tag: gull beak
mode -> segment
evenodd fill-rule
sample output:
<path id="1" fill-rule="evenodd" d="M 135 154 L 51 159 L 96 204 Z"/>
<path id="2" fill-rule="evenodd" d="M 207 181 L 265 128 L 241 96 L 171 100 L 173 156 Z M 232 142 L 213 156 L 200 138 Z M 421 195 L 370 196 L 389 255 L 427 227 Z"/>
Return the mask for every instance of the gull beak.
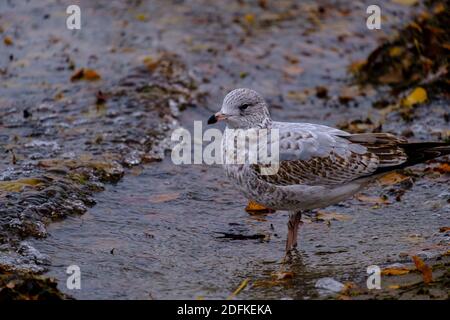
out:
<path id="1" fill-rule="evenodd" d="M 217 113 L 213 115 L 208 119 L 207 124 L 213 124 L 219 121 L 221 121 L 227 119 L 227 116 L 224 114 L 220 112 L 217 112 Z"/>

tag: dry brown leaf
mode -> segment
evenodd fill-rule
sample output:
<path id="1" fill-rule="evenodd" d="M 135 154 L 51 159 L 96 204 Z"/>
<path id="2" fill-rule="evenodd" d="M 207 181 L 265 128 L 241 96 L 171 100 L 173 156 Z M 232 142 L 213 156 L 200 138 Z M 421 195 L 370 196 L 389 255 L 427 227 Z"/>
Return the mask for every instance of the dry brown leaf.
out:
<path id="1" fill-rule="evenodd" d="M 438 166 L 434 168 L 433 169 L 433 170 L 438 172 L 442 174 L 446 174 L 450 173 L 450 164 L 448 163 L 443 163 Z"/>
<path id="2" fill-rule="evenodd" d="M 99 80 L 101 78 L 99 74 L 94 70 L 90 69 L 85 69 L 84 74 L 84 79 L 91 81 Z"/>
<path id="3" fill-rule="evenodd" d="M 428 284 L 433 281 L 432 276 L 432 272 L 431 268 L 427 265 L 426 265 L 422 259 L 417 256 L 412 256 L 412 258 L 414 262 L 417 269 L 418 270 L 422 273 L 424 283 L 427 284 Z"/>
<path id="4" fill-rule="evenodd" d="M 389 185 L 393 185 L 398 183 L 409 179 L 409 177 L 405 175 L 395 172 L 391 172 L 379 178 L 380 183 L 385 186 Z"/>
<path id="5" fill-rule="evenodd" d="M 440 233 L 450 231 L 450 227 L 442 227 L 439 229 L 439 232 L 442 232 Z"/>
<path id="6" fill-rule="evenodd" d="M 13 45 L 13 41 L 12 38 L 11 38 L 7 36 L 6 36 L 3 41 L 5 45 L 9 46 Z"/>
<path id="7" fill-rule="evenodd" d="M 71 81 L 84 80 L 93 81 L 101 79 L 100 75 L 94 70 L 92 69 L 86 69 L 82 68 L 73 73 L 73 74 L 71 77 Z"/>
<path id="8" fill-rule="evenodd" d="M 171 201 L 176 199 L 179 198 L 180 194 L 181 193 L 168 193 L 166 194 L 161 194 L 152 196 L 149 200 L 152 203 L 159 203 Z"/>

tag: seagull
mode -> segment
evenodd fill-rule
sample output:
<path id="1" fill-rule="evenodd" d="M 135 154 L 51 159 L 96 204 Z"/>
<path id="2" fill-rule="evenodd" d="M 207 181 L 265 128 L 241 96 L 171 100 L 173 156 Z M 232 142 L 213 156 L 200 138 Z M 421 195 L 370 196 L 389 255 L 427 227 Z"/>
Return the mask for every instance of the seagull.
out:
<path id="1" fill-rule="evenodd" d="M 272 209 L 289 211 L 288 232 L 285 249 L 288 256 L 297 246 L 297 234 L 301 223 L 302 212 L 325 207 L 338 203 L 356 194 L 374 180 L 387 173 L 445 155 L 450 154 L 450 144 L 446 142 L 409 142 L 405 139 L 388 133 L 369 133 L 353 134 L 324 125 L 305 123 L 278 122 L 271 119 L 267 103 L 261 95 L 252 89 L 240 88 L 230 92 L 225 96 L 221 109 L 207 120 L 209 125 L 223 120 L 226 124 L 226 131 L 232 129 L 269 129 L 278 129 L 279 145 L 278 171 L 273 174 L 262 174 L 264 163 L 224 164 L 226 174 L 249 200 Z M 224 148 L 225 133 L 221 141 Z"/>

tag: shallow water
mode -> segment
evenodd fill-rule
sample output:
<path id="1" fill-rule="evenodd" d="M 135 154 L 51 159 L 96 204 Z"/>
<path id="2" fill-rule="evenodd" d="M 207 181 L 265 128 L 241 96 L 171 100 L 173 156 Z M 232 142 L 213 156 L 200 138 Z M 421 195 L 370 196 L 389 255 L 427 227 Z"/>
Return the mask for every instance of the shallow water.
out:
<path id="1" fill-rule="evenodd" d="M 282 212 L 261 216 L 252 216 L 244 211 L 246 201 L 233 187 L 224 176 L 221 166 L 187 165 L 175 166 L 168 157 L 162 162 L 147 166 L 126 177 L 116 185 L 111 185 L 96 197 L 97 203 L 87 214 L 50 225 L 48 239 L 32 241 L 36 248 L 51 258 L 52 263 L 47 274 L 59 279 L 59 288 L 77 298 L 88 299 L 165 299 L 226 298 L 246 278 L 250 278 L 250 286 L 240 294 L 238 298 L 316 298 L 315 282 L 320 278 L 327 276 L 343 281 L 362 282 L 367 275 L 365 270 L 370 264 L 383 265 L 404 260 L 403 254 L 414 254 L 428 248 L 434 248 L 439 228 L 450 223 L 450 206 L 447 202 L 448 186 L 446 182 L 420 180 L 403 196 L 402 201 L 375 208 L 370 204 L 353 199 L 325 210 L 347 215 L 351 219 L 344 221 L 332 221 L 330 226 L 323 222 L 312 222 L 308 217 L 300 232 L 299 253 L 291 264 L 282 265 L 286 233 L 287 212 Z M 82 278 L 82 290 L 67 290 L 65 269 L 72 264 L 80 265 Z M 294 272 L 294 279 L 264 286 L 264 282 L 272 279 L 271 275 L 282 270 Z M 247 240 L 233 240 L 222 238 L 224 234 L 265 235 L 265 239 Z M 373 184 L 366 193 L 373 195 L 381 194 L 381 188 Z"/>

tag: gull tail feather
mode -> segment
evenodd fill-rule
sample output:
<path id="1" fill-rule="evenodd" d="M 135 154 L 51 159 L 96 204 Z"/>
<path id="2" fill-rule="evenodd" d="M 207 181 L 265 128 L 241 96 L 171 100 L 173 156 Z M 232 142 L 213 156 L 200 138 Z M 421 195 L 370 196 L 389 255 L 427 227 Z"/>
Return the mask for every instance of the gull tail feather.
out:
<path id="1" fill-rule="evenodd" d="M 406 161 L 400 164 L 392 166 L 387 166 L 379 167 L 374 174 L 376 174 L 404 168 L 418 164 L 436 158 L 450 154 L 450 142 L 419 142 L 417 143 L 400 143 L 398 146 L 403 150 L 407 157 Z"/>

